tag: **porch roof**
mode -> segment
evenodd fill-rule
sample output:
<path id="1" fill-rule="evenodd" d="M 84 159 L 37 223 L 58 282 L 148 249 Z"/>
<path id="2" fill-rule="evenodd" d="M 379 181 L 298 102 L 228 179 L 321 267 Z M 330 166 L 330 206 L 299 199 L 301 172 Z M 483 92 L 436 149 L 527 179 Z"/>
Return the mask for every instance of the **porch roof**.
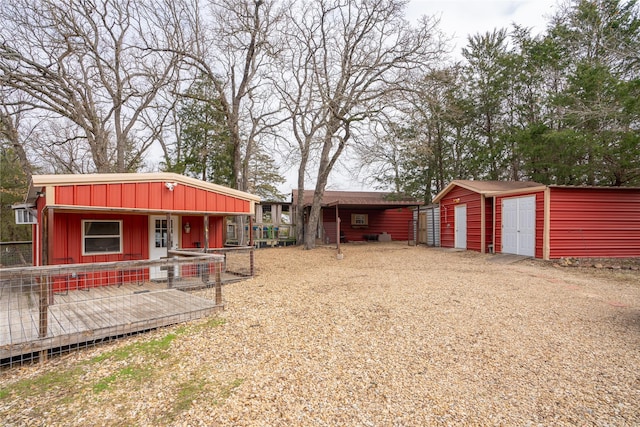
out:
<path id="1" fill-rule="evenodd" d="M 220 185 L 203 181 L 197 179 L 174 173 L 166 172 L 158 172 L 156 173 L 113 173 L 91 174 L 61 174 L 33 175 L 26 202 L 33 203 L 37 198 L 42 189 L 48 186 L 59 186 L 85 184 L 83 185 L 100 184 L 127 183 L 152 182 L 163 182 L 166 184 L 181 184 L 193 187 L 258 203 L 260 202 L 260 197 L 252 194 Z"/>
<path id="2" fill-rule="evenodd" d="M 423 203 L 414 199 L 404 198 L 398 200 L 394 199 L 394 193 L 386 192 L 347 191 L 325 191 L 321 203 L 322 207 L 337 206 L 364 206 L 372 208 L 387 209 L 422 205 Z M 304 190 L 303 197 L 305 207 L 312 205 L 313 200 L 314 190 Z M 292 198 L 292 202 L 296 203 L 298 191 L 293 189 Z"/>
<path id="3" fill-rule="evenodd" d="M 118 173 L 112 174 L 60 175 L 34 175 L 26 199 L 27 205 L 53 208 L 60 210 L 104 211 L 138 213 L 171 213 L 203 215 L 251 215 L 255 213 L 255 205 L 260 202 L 260 197 L 241 191 L 173 173 Z"/>

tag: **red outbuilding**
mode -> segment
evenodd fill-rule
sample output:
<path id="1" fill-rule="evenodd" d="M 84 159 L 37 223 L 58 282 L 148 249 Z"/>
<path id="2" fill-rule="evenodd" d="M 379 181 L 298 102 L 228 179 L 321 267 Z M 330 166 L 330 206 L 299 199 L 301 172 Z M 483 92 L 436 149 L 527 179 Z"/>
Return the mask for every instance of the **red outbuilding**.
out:
<path id="1" fill-rule="evenodd" d="M 391 193 L 381 192 L 335 191 L 325 191 L 322 200 L 321 216 L 316 237 L 326 243 L 336 243 L 339 237 L 342 242 L 353 241 L 384 241 L 396 240 L 401 241 L 408 240 L 410 231 L 413 227 L 413 212 L 411 208 L 422 204 L 414 199 L 396 200 Z M 312 203 L 314 190 L 304 190 L 304 196 L 305 221 Z M 294 190 L 292 196 L 292 202 L 295 209 L 298 191 Z M 338 221 L 340 230 L 338 234 Z"/>
<path id="2" fill-rule="evenodd" d="M 487 252 L 505 253 L 532 256 L 544 259 L 554 259 L 564 257 L 640 257 L 640 188 L 610 187 L 547 186 L 532 182 L 511 182 L 454 180 L 433 201 L 440 204 L 441 226 L 441 246 Z"/>
<path id="3" fill-rule="evenodd" d="M 225 217 L 232 215 L 253 215 L 260 197 L 240 191 L 172 173 L 130 173 L 124 174 L 51 175 L 34 175 L 25 205 L 34 213 L 33 237 L 34 265 L 48 265 L 155 259 L 167 256 L 167 248 L 219 248 L 224 245 Z"/>

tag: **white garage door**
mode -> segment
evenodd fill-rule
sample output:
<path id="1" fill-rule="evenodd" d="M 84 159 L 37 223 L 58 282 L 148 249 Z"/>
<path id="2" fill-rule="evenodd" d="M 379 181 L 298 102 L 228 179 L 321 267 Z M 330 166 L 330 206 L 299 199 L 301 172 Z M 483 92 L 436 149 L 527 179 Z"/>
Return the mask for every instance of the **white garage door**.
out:
<path id="1" fill-rule="evenodd" d="M 535 208 L 536 196 L 528 196 L 522 197 L 503 199 L 502 204 L 502 253 L 505 253 L 530 256 L 535 256 Z"/>

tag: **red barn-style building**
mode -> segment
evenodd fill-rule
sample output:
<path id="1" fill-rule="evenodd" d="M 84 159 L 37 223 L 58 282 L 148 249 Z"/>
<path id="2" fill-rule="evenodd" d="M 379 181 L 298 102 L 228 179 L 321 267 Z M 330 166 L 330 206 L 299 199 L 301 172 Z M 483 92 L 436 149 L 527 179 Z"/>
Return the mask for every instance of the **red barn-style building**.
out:
<path id="1" fill-rule="evenodd" d="M 33 209 L 37 220 L 33 228 L 34 265 L 47 265 L 154 259 L 167 256 L 167 248 L 221 248 L 224 243 L 224 218 L 230 215 L 253 215 L 260 197 L 247 193 L 172 173 L 128 173 L 124 174 L 51 175 L 34 175 L 27 199 L 27 206 Z"/>
<path id="2" fill-rule="evenodd" d="M 317 237 L 325 243 L 337 243 L 338 235 L 338 217 L 340 221 L 340 238 L 343 242 L 352 241 L 383 240 L 392 240 L 403 241 L 409 239 L 409 233 L 413 223 L 413 212 L 411 208 L 422 204 L 415 200 L 394 200 L 388 192 L 325 191 L 322 200 L 322 209 Z M 304 190 L 304 208 L 307 212 L 312 205 L 314 190 Z M 292 196 L 292 203 L 295 210 L 298 192 L 294 190 Z"/>
<path id="3" fill-rule="evenodd" d="M 640 257 L 640 188 L 606 187 L 548 186 L 532 182 L 511 182 L 454 180 L 433 201 L 440 204 L 441 226 L 441 246 L 479 251 L 525 255 L 548 260 L 564 257 Z"/>

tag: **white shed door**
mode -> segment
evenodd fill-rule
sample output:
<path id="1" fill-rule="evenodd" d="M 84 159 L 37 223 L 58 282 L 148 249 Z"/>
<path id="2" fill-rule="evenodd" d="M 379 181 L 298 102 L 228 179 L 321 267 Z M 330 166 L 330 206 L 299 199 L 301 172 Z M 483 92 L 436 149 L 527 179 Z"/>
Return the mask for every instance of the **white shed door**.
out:
<path id="1" fill-rule="evenodd" d="M 467 249 L 467 208 L 465 204 L 461 206 L 455 206 L 455 216 L 454 220 L 455 230 L 455 239 L 454 244 L 455 248 L 463 249 Z"/>
<path id="2" fill-rule="evenodd" d="M 536 196 L 528 196 L 522 197 L 503 199 L 502 204 L 502 253 L 506 253 L 529 256 L 535 256 L 535 208 Z"/>

